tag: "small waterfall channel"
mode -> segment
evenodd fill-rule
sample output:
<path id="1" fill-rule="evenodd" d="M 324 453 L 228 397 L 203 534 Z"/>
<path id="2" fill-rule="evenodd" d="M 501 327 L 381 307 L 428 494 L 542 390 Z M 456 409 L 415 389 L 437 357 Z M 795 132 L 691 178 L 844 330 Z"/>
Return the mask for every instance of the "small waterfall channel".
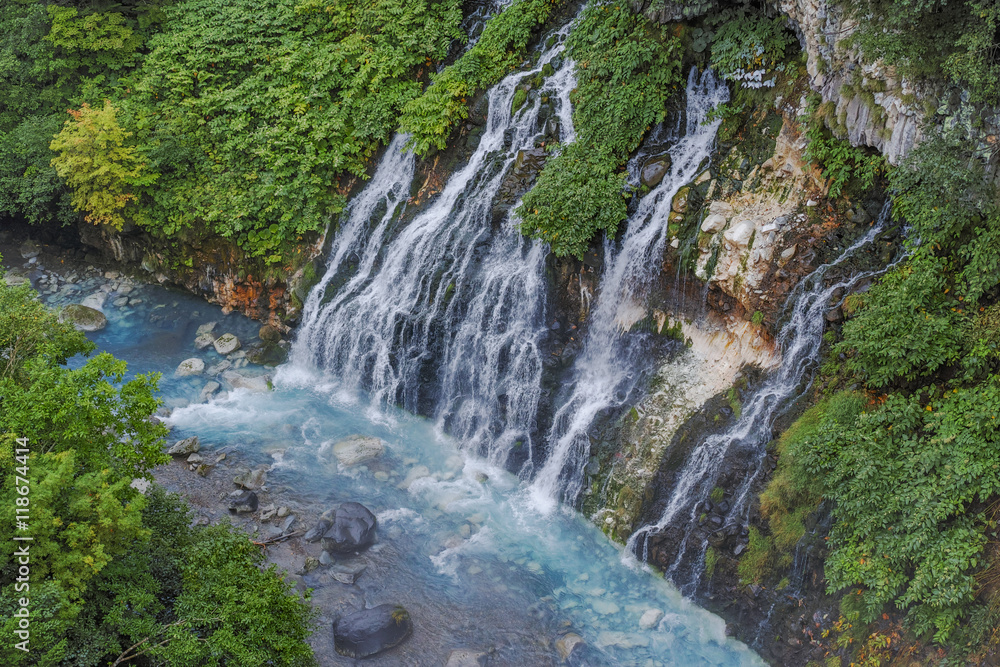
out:
<path id="1" fill-rule="evenodd" d="M 596 304 L 589 317 L 589 327 L 582 352 L 575 362 L 570 395 L 557 411 L 547 437 L 549 452 L 532 485 L 531 494 L 536 506 L 550 509 L 558 500 L 573 504 L 581 491 L 584 466 L 588 463 L 590 444 L 588 433 L 598 415 L 626 404 L 643 377 L 641 356 L 646 349 L 641 337 L 627 331 L 646 315 L 646 299 L 654 279 L 660 272 L 672 201 L 677 192 L 697 175 L 710 155 L 721 120 L 706 121 L 709 111 L 728 100 L 728 88 L 708 70 L 700 75 L 692 68 L 687 85 L 685 124 L 687 133 L 669 150 L 672 161 L 670 170 L 657 187 L 642 199 L 635 213 L 629 218 L 624 236 L 619 242 L 608 240 L 605 246 L 605 265 Z"/>
<path id="2" fill-rule="evenodd" d="M 626 556 L 633 554 L 645 563 L 649 558 L 648 544 L 651 537 L 672 529 L 670 540 L 678 544 L 676 556 L 667 568 L 667 576 L 688 596 L 697 591 L 704 568 L 704 555 L 709 544 L 698 524 L 698 515 L 718 479 L 727 458 L 738 455 L 749 474 L 745 475 L 732 498 L 725 522 L 712 535 L 718 539 L 734 536 L 743 529 L 748 518 L 752 490 L 765 471 L 766 446 L 773 436 L 773 426 L 778 416 L 808 390 L 817 367 L 825 321 L 824 317 L 836 294 L 848 293 L 861 282 L 884 272 L 887 268 L 860 272 L 830 281 L 827 276 L 860 250 L 871 243 L 885 228 L 890 216 L 887 202 L 875 224 L 836 259 L 819 267 L 803 279 L 789 295 L 786 304 L 786 320 L 779 333 L 777 344 L 782 356 L 782 363 L 745 402 L 741 415 L 731 427 L 721 433 L 709 436 L 695 447 L 677 474 L 663 513 L 656 523 L 640 528 L 627 541 Z"/>

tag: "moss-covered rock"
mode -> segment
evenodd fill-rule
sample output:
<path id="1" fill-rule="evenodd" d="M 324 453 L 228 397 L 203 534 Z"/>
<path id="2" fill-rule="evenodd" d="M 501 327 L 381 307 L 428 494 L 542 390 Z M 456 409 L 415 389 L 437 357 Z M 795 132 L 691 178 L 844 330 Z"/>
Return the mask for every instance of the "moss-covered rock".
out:
<path id="1" fill-rule="evenodd" d="M 60 313 L 58 318 L 60 322 L 69 322 L 77 329 L 81 331 L 90 332 L 104 329 L 107 325 L 107 318 L 102 312 L 93 308 L 79 304 L 71 304 L 64 307 Z"/>

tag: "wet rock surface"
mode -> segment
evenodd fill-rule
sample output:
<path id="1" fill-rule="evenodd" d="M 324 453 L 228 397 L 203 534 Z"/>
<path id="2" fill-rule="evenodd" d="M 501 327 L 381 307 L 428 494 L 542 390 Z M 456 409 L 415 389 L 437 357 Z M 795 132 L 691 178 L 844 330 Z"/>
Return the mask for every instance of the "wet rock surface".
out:
<path id="1" fill-rule="evenodd" d="M 348 614 L 334 623 L 333 630 L 336 651 L 342 655 L 354 658 L 365 658 L 397 646 L 408 638 L 413 630 L 413 624 L 407 611 L 399 605 L 385 604 L 376 607 Z"/>
<path id="2" fill-rule="evenodd" d="M 370 546 L 375 541 L 377 524 L 377 520 L 374 514 L 366 507 L 356 502 L 345 502 L 334 513 L 331 527 L 323 534 L 322 541 L 323 549 L 332 554 L 348 554 L 358 552 Z"/>

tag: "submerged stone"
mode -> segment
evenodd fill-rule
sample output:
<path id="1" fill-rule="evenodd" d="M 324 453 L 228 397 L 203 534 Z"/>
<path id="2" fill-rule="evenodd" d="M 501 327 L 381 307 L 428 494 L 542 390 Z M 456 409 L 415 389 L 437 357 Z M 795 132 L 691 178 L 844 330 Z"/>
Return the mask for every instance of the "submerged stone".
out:
<path id="1" fill-rule="evenodd" d="M 563 661 L 568 661 L 575 652 L 582 649 L 586 645 L 584 639 L 579 635 L 575 633 L 568 633 L 558 639 L 555 643 L 556 648 L 560 656 Z"/>
<path id="2" fill-rule="evenodd" d="M 660 621 L 664 616 L 664 612 L 658 609 L 649 609 L 644 612 L 640 618 L 639 623 L 640 628 L 647 630 L 651 629 L 657 626 Z"/>
<path id="3" fill-rule="evenodd" d="M 331 565 L 329 572 L 334 579 L 342 584 L 353 585 L 368 567 L 365 565 Z M 328 552 L 324 551 L 323 554 L 328 556 Z"/>
<path id="4" fill-rule="evenodd" d="M 80 304 L 71 304 L 64 307 L 57 318 L 61 322 L 69 322 L 78 330 L 86 332 L 90 332 L 104 329 L 107 325 L 107 318 L 101 311 L 91 307 Z"/>
<path id="5" fill-rule="evenodd" d="M 451 652 L 447 661 L 445 667 L 482 667 L 486 664 L 487 656 L 484 652 L 467 649 L 456 649 Z"/>
<path id="6" fill-rule="evenodd" d="M 215 341 L 214 335 L 210 333 L 201 333 L 195 338 L 194 345 L 195 349 L 200 351 L 212 346 Z"/>
<path id="7" fill-rule="evenodd" d="M 263 376 L 248 376 L 235 371 L 227 371 L 222 374 L 223 379 L 235 389 L 246 389 L 253 392 L 265 392 L 270 390 L 270 377 L 265 375 Z"/>
<path id="8" fill-rule="evenodd" d="M 364 658 L 381 652 L 398 645 L 407 639 L 412 632 L 412 623 L 409 613 L 400 605 L 384 604 L 376 607 L 349 614 L 337 620 L 333 625 L 335 649 L 339 654 L 353 658 Z"/>
<path id="9" fill-rule="evenodd" d="M 334 445 L 333 452 L 339 463 L 346 467 L 357 465 L 380 457 L 384 452 L 384 446 L 380 438 L 360 435 L 352 435 Z"/>

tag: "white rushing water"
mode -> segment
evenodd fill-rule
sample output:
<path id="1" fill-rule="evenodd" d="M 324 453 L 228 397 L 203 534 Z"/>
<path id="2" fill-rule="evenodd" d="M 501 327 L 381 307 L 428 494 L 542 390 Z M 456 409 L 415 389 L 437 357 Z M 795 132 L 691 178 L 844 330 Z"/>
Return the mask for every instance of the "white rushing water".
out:
<path id="1" fill-rule="evenodd" d="M 781 351 L 782 363 L 744 403 L 741 414 L 734 424 L 724 432 L 710 436 L 694 448 L 678 474 L 661 517 L 656 523 L 639 529 L 629 539 L 625 554 L 634 554 L 644 561 L 648 559 L 647 539 L 674 524 L 683 534 L 674 560 L 666 574 L 688 594 L 693 594 L 701 578 L 707 541 L 699 537 L 697 517 L 702 503 L 716 484 L 727 457 L 740 452 L 747 472 L 733 495 L 725 524 L 719 530 L 730 531 L 743 527 L 748 517 L 752 488 L 764 471 L 767 443 L 772 439 L 774 422 L 784 409 L 807 391 L 818 362 L 826 315 L 834 294 L 847 293 L 858 284 L 886 270 L 862 271 L 834 281 L 827 281 L 827 274 L 874 240 L 883 230 L 889 218 L 889 207 L 887 203 L 875 225 L 850 246 L 835 260 L 819 267 L 803 279 L 786 299 L 786 320 L 779 333 L 777 345 Z"/>
<path id="2" fill-rule="evenodd" d="M 391 206 L 377 227 L 364 238 L 368 218 L 383 199 L 399 200 L 395 193 L 407 190 L 412 179 L 412 157 L 397 155 L 405 139 L 398 137 L 336 240 L 324 281 L 309 297 L 293 356 L 296 364 L 327 369 L 344 392 L 367 391 L 375 409 L 397 405 L 412 411 L 434 415 L 440 427 L 498 465 L 504 465 L 512 449 L 527 446 L 520 455 L 533 456 L 532 434 L 541 391 L 542 360 L 539 348 L 546 302 L 544 275 L 545 246 L 520 236 L 509 217 L 498 230 L 493 227 L 493 206 L 506 174 L 521 152 L 532 148 L 543 124 L 541 96 L 513 115 L 510 108 L 518 83 L 561 56 L 567 25 L 530 71 L 510 75 L 488 92 L 489 113 L 479 144 L 466 165 L 453 174 L 431 204 L 400 231 L 393 228 Z M 573 134 L 567 95 L 574 85 L 571 62 L 564 60 L 542 88 L 552 91 L 563 140 Z M 341 269 L 344 255 L 361 253 L 360 269 L 326 302 L 326 288 Z"/>
<path id="3" fill-rule="evenodd" d="M 628 219 L 624 238 L 618 243 L 607 241 L 605 251 L 605 268 L 600 284 L 597 302 L 590 315 L 583 350 L 575 362 L 571 395 L 558 409 L 547 437 L 549 449 L 545 463 L 537 473 L 530 491 L 534 503 L 540 510 L 551 510 L 560 500 L 573 504 L 581 490 L 584 468 L 589 458 L 589 431 L 596 417 L 607 409 L 625 405 L 641 375 L 641 347 L 622 331 L 640 318 L 634 314 L 645 311 L 645 301 L 653 281 L 660 272 L 672 201 L 679 190 L 696 176 L 710 155 L 721 119 L 706 122 L 708 112 L 728 99 L 728 88 L 709 71 L 701 75 L 692 69 L 687 85 L 686 134 L 669 150 L 673 165 L 657 187 L 643 198 L 636 212 Z"/>

